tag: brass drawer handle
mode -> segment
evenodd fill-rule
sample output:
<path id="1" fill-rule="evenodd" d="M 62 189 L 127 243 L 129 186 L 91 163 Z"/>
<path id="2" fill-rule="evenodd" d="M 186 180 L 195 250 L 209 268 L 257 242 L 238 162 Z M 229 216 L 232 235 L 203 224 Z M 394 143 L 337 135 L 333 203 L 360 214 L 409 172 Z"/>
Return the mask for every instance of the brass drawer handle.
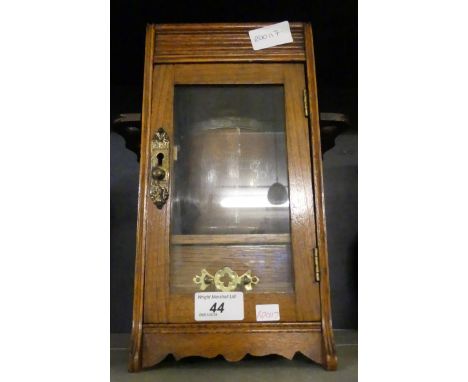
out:
<path id="1" fill-rule="evenodd" d="M 239 286 L 244 287 L 248 291 L 252 291 L 252 286 L 257 284 L 261 280 L 256 276 L 252 276 L 251 270 L 249 270 L 240 276 L 229 267 L 224 267 L 216 272 L 214 276 L 209 273 L 206 269 L 201 269 L 201 275 L 197 275 L 193 278 L 193 282 L 197 285 L 200 285 L 200 290 L 206 290 L 210 285 L 214 285 L 216 289 L 225 292 L 233 291 Z M 227 286 L 224 280 L 227 276 Z"/>
<path id="2" fill-rule="evenodd" d="M 151 144 L 151 180 L 149 196 L 158 209 L 162 209 L 169 196 L 168 186 L 169 176 L 169 165 L 170 167 L 169 152 L 170 146 L 169 137 L 166 131 L 161 127 L 154 133 Z"/>

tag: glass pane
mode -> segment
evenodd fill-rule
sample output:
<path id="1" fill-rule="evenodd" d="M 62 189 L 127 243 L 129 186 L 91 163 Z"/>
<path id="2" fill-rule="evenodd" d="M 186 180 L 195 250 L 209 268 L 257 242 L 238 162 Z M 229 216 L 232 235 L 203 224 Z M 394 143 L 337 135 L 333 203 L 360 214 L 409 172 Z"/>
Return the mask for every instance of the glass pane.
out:
<path id="1" fill-rule="evenodd" d="M 175 86 L 174 139 L 176 152 L 173 170 L 172 234 L 194 234 L 289 233 L 289 206 L 286 149 L 284 127 L 284 98 L 282 86 Z"/>
<path id="2" fill-rule="evenodd" d="M 285 133 L 284 90 L 282 85 L 240 86 L 227 85 L 213 86 L 175 86 L 174 106 L 174 136 L 172 177 L 171 240 L 171 290 L 175 293 L 192 293 L 198 289 L 192 278 L 203 269 L 213 274 L 225 266 L 229 266 L 240 275 L 249 270 L 261 279 L 252 292 L 292 292 L 292 272 L 291 268 L 289 194 Z"/>

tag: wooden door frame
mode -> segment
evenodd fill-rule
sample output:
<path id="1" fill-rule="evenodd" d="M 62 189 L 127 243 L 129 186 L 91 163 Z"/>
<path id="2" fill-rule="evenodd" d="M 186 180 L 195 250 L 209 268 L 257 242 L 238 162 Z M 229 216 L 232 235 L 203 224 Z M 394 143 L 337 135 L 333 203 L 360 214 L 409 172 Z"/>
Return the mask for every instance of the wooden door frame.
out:
<path id="1" fill-rule="evenodd" d="M 137 232 L 137 246 L 135 264 L 134 299 L 129 371 L 137 371 L 142 368 L 158 362 L 169 352 L 179 356 L 191 355 L 190 349 L 178 348 L 166 349 L 160 345 L 165 341 L 180 339 L 187 335 L 193 337 L 193 333 L 187 325 L 165 324 L 148 325 L 145 330 L 146 341 L 143 341 L 143 323 L 145 251 L 145 243 L 143 239 L 146 235 L 147 225 L 145 204 L 147 200 L 147 183 L 148 151 L 150 138 L 152 113 L 151 106 L 153 90 L 153 64 L 158 63 L 237 62 L 301 62 L 305 65 L 308 95 L 309 126 L 312 161 L 313 192 L 315 200 L 315 222 L 321 278 L 320 286 L 321 319 L 319 323 L 246 324 L 209 326 L 197 324 L 197 332 L 207 340 L 219 338 L 230 339 L 237 334 L 239 341 L 246 341 L 248 336 L 254 335 L 257 342 L 277 340 L 279 332 L 286 341 L 283 348 L 270 347 L 271 353 L 281 354 L 287 357 L 291 356 L 290 352 L 300 351 L 329 370 L 336 370 L 337 360 L 332 329 L 326 236 L 319 120 L 313 46 L 312 27 L 307 23 L 290 23 L 294 39 L 294 43 L 254 52 L 246 48 L 251 43 L 242 36 L 249 30 L 266 25 L 261 23 L 250 24 L 206 24 L 148 25 L 146 35 L 142 123 L 142 132 Z M 209 51 L 200 52 L 190 48 L 190 44 L 185 48 L 172 50 L 166 44 L 166 50 L 160 49 L 161 42 L 156 37 L 172 33 L 190 34 L 192 42 L 202 41 L 198 36 L 211 36 L 201 43 L 211 47 Z M 261 349 L 239 346 L 233 356 L 223 353 L 227 359 L 233 360 L 242 356 L 247 352 L 257 355 L 266 354 Z M 233 41 L 239 41 L 236 48 L 229 51 L 219 45 L 219 36 L 234 36 Z M 210 349 L 200 349 L 202 355 L 210 356 Z M 308 333 L 306 342 L 300 342 L 305 337 L 303 333 Z M 261 337 L 260 332 L 267 333 Z"/>
<path id="2" fill-rule="evenodd" d="M 316 246 L 316 237 L 312 186 L 308 124 L 303 112 L 303 91 L 305 87 L 305 75 L 303 65 L 298 63 L 236 63 L 203 63 L 201 64 L 159 64 L 154 66 L 153 77 L 152 113 L 150 122 L 152 135 L 162 125 L 173 143 L 173 102 L 175 85 L 284 85 L 285 128 L 287 149 L 290 204 L 292 265 L 294 276 L 294 290 L 293 294 L 277 293 L 245 293 L 244 298 L 246 316 L 244 322 L 255 322 L 255 304 L 280 303 L 282 321 L 320 321 L 319 285 L 313 277 L 313 250 Z M 157 209 L 148 197 L 144 207 L 146 216 L 152 227 L 146 233 L 145 252 L 152 255 L 146 257 L 144 303 L 143 324 L 168 323 L 195 323 L 193 316 L 194 306 L 193 295 L 180 295 L 170 293 L 170 220 L 172 185 L 169 186 L 169 198 L 163 209 Z M 149 177 L 150 165 L 147 160 L 148 166 L 143 170 Z M 142 151 L 142 155 L 148 155 L 148 151 Z"/>

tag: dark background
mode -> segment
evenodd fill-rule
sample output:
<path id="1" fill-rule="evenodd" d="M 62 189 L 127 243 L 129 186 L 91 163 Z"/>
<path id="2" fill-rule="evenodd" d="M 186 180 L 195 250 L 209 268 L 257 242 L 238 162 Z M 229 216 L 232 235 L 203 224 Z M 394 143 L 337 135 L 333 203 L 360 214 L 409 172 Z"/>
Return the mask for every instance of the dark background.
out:
<path id="1" fill-rule="evenodd" d="M 324 174 L 333 321 L 335 328 L 357 328 L 357 1 L 349 0 L 299 1 L 257 1 L 161 1 L 112 0 L 111 8 L 111 121 L 120 113 L 141 113 L 145 31 L 146 23 L 200 22 L 252 22 L 309 21 L 313 27 L 320 112 L 343 112 L 350 118 L 350 125 L 341 129 L 341 133 L 336 139 L 335 146 L 324 154 Z M 111 313 L 110 322 L 111 332 L 130 332 L 131 323 L 138 188 L 138 163 L 135 154 L 126 149 L 124 139 L 115 133 L 111 133 L 110 139 L 111 147 L 111 196 L 110 200 L 111 220 L 111 279 Z"/>

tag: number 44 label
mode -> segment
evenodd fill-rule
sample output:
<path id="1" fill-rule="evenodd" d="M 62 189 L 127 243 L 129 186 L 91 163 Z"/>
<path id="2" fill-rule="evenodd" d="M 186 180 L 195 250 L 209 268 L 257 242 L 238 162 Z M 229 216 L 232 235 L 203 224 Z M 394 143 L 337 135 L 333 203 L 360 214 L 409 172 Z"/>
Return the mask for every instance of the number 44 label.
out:
<path id="1" fill-rule="evenodd" d="M 195 294 L 194 298 L 195 312 L 195 321 L 219 321 L 242 320 L 244 319 L 244 301 L 242 292 L 200 292 Z"/>

